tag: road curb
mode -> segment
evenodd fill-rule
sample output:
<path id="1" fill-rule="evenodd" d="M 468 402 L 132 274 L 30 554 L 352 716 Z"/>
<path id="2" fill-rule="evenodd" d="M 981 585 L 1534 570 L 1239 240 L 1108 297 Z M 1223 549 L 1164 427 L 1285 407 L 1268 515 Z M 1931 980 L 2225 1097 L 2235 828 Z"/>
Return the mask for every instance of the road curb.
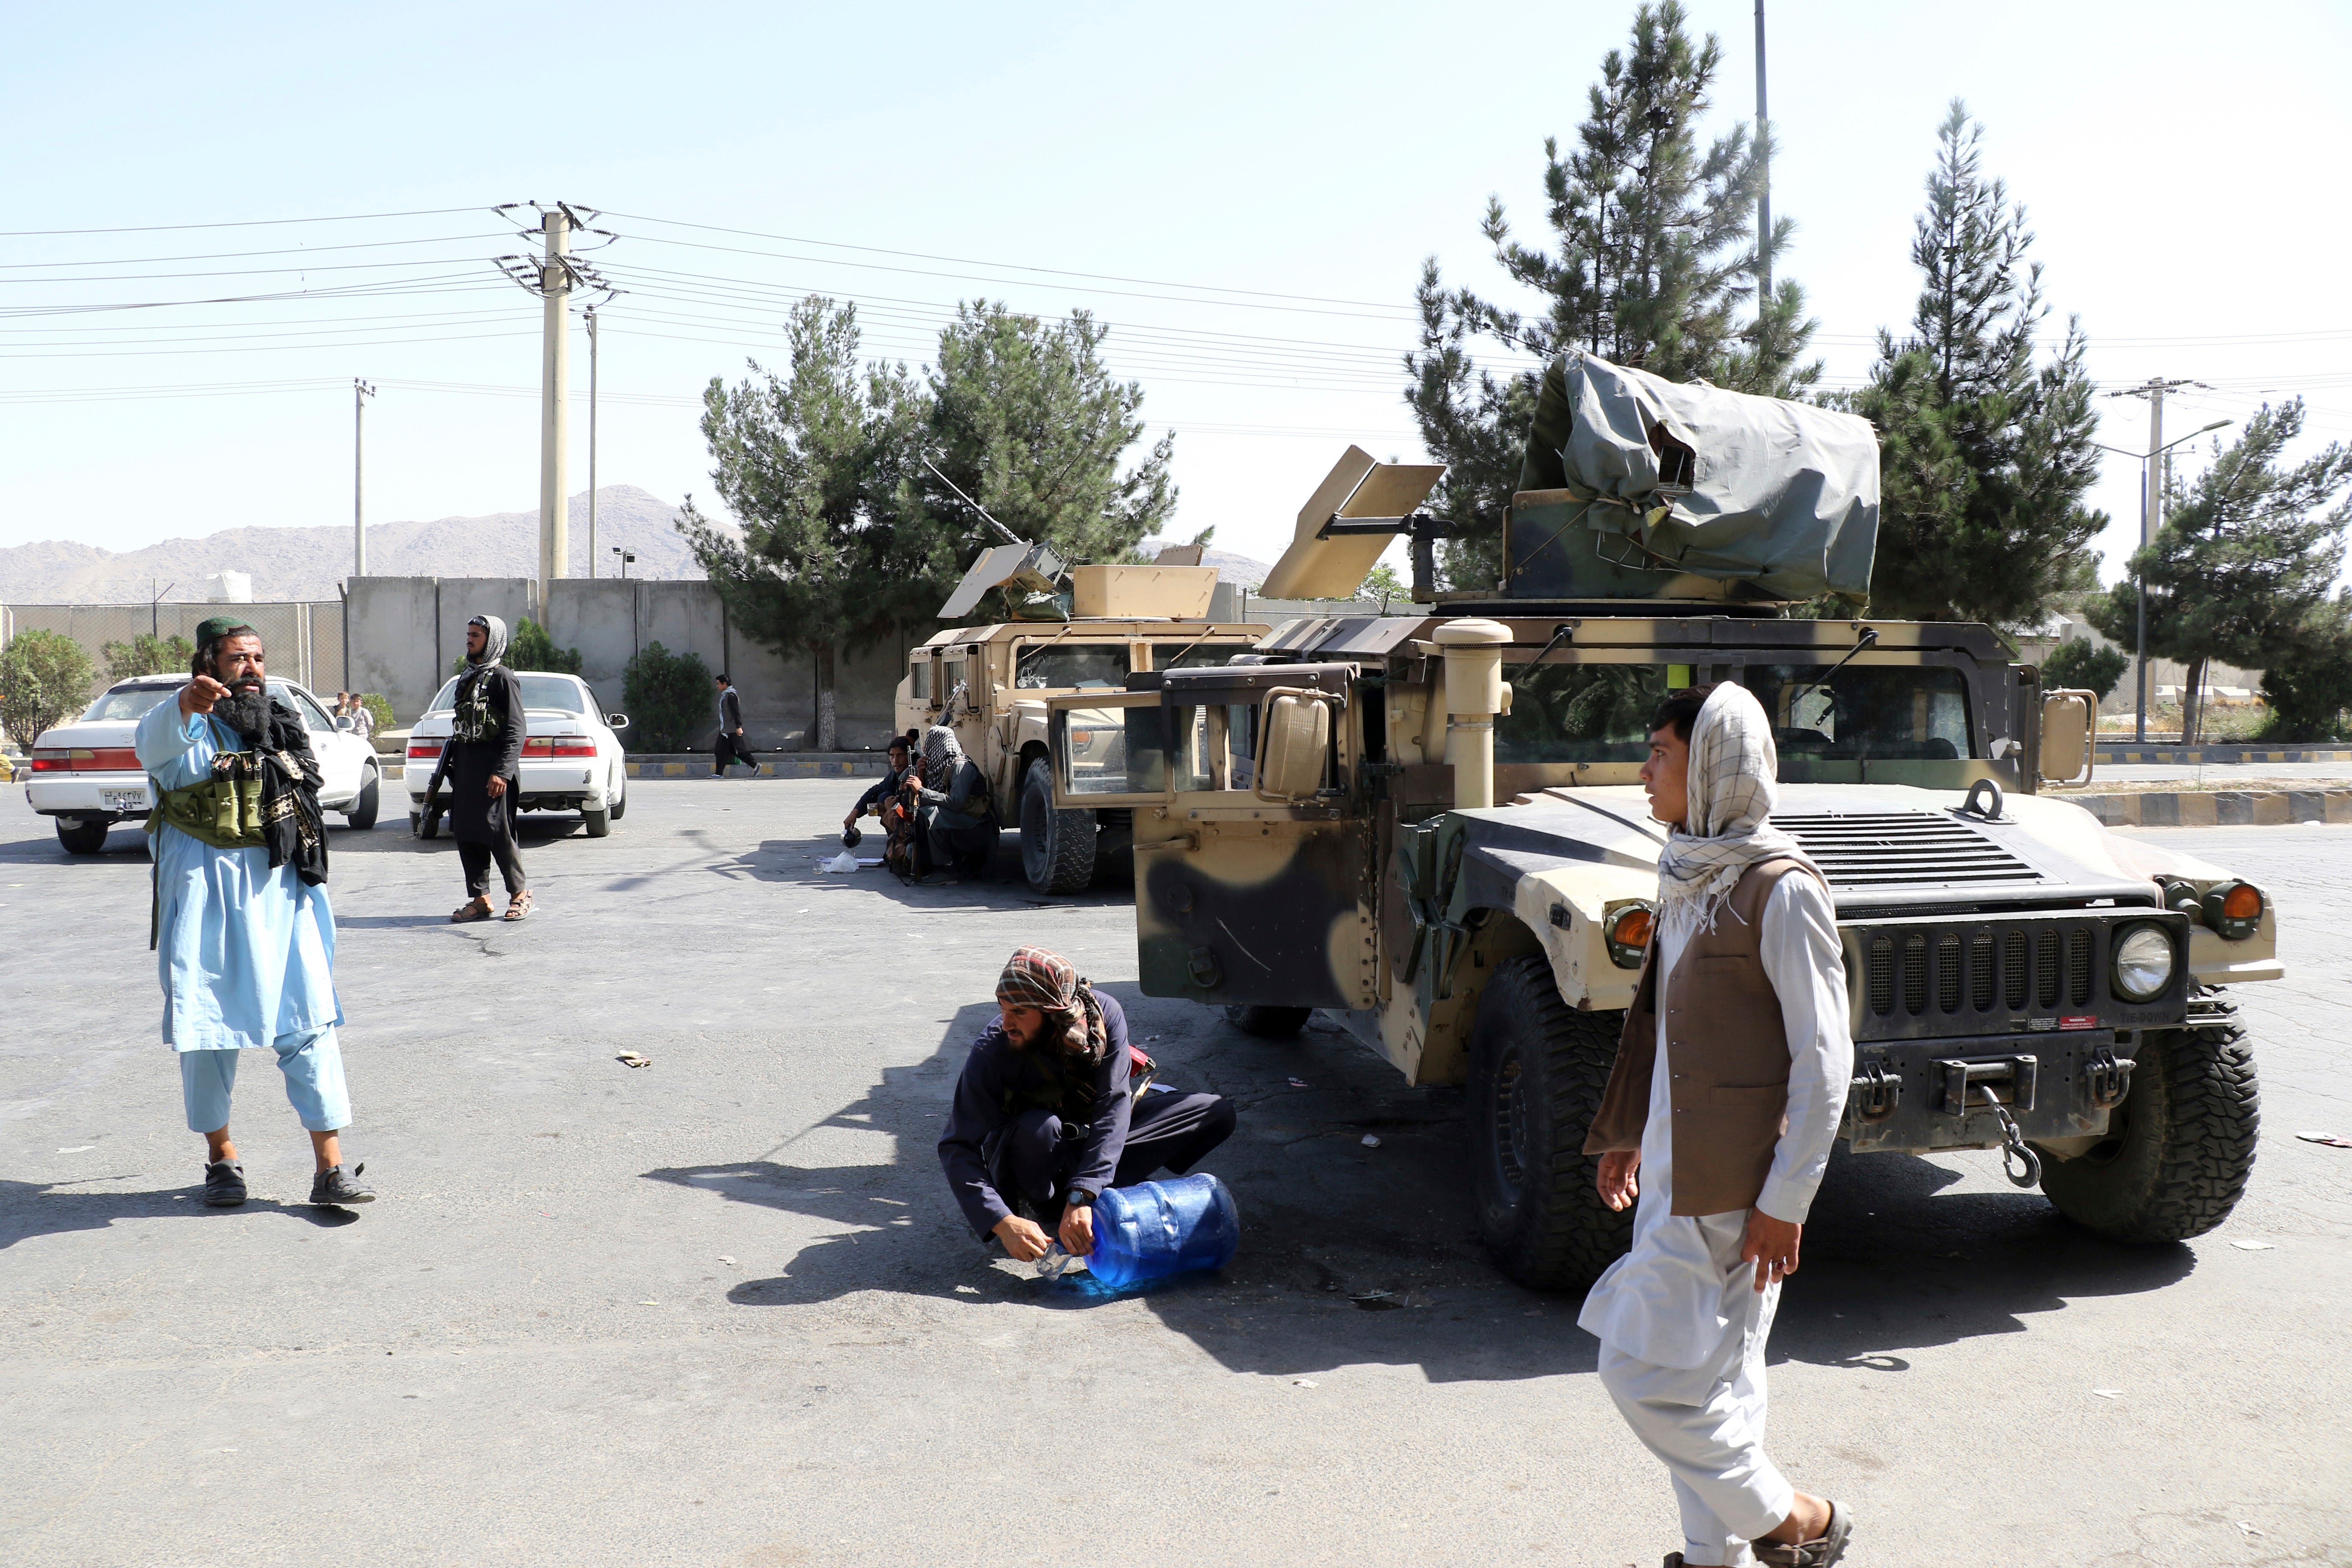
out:
<path id="1" fill-rule="evenodd" d="M 2352 748 L 2332 746 L 2266 747 L 2245 745 L 2210 745 L 2193 747 L 2173 745 L 2100 742 L 2095 747 L 2095 762 L 2101 765 L 2143 764 L 2177 765 L 2352 762 Z"/>
<path id="2" fill-rule="evenodd" d="M 2089 809 L 2104 825 L 2144 826 L 2279 826 L 2311 822 L 2352 823 L 2352 788 L 2257 791 L 2190 791 L 2054 795 Z"/>

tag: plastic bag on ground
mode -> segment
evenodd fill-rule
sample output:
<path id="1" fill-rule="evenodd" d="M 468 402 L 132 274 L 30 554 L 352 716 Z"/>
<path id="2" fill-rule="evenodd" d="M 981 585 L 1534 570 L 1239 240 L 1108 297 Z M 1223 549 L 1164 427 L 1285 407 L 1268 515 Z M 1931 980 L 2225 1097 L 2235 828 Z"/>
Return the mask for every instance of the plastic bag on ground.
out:
<path id="1" fill-rule="evenodd" d="M 822 863 L 821 871 L 829 874 L 840 874 L 854 873 L 858 868 L 858 857 L 845 850 Z"/>

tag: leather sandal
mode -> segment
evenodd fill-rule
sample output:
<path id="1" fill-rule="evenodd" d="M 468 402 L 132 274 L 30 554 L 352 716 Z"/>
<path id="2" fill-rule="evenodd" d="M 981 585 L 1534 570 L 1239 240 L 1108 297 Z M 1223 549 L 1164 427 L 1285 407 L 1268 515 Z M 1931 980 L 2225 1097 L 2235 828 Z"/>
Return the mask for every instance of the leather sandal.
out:
<path id="1" fill-rule="evenodd" d="M 519 921 L 528 917 L 534 905 L 533 894 L 527 889 L 513 896 L 502 918 L 509 922 Z"/>
<path id="2" fill-rule="evenodd" d="M 451 913 L 450 920 L 452 923 L 467 923 L 491 920 L 495 915 L 487 895 L 473 899 Z"/>
<path id="3" fill-rule="evenodd" d="M 1851 1538 L 1853 1518 L 1843 1505 L 1832 1500 L 1829 1501 L 1830 1516 L 1822 1535 L 1808 1542 L 1795 1544 L 1762 1540 L 1750 1543 L 1759 1563 L 1794 1568 L 1828 1568 L 1843 1560 Z"/>

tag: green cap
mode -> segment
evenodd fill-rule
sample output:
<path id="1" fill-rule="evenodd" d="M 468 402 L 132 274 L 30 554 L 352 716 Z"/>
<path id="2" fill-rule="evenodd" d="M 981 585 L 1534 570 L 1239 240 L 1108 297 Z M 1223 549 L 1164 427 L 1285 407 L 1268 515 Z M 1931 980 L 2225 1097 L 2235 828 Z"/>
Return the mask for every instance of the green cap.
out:
<path id="1" fill-rule="evenodd" d="M 234 633 L 253 631 L 250 626 L 239 619 L 228 616 L 215 616 L 205 619 L 197 628 L 195 640 L 199 648 L 206 647 Z"/>

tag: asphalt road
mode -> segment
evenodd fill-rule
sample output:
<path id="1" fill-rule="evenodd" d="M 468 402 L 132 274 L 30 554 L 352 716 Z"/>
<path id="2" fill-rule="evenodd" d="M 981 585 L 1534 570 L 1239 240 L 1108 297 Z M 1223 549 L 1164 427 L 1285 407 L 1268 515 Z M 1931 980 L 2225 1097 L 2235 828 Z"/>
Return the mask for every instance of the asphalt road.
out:
<path id="1" fill-rule="evenodd" d="M 534 826 L 525 844 L 541 909 L 521 927 L 446 925 L 461 892 L 449 844 L 415 845 L 400 822 L 335 841 L 343 1038 L 359 1119 L 345 1145 L 383 1198 L 352 1216 L 305 1208 L 308 1151 L 265 1056 L 245 1056 L 236 1126 L 257 1200 L 234 1212 L 203 1208 L 145 943 L 148 867 L 128 831 L 100 858 L 68 858 L 14 790 L 0 796 L 0 892 L 10 1025 L 0 1043 L 1 1563 L 51 1565 L 474 1564 L 1654 1564 L 1679 1538 L 1664 1479 L 1609 1408 L 1574 1307 L 1504 1283 L 1468 1237 L 1459 1096 L 1405 1089 L 1383 1064 L 1330 1031 L 1283 1046 L 1241 1037 L 1204 1010 L 1136 996 L 1129 908 L 1116 891 L 1048 905 L 1016 884 L 917 890 L 813 869 L 857 781 L 643 783 L 608 840 Z M 2168 835 L 2272 889 L 2284 914 L 2291 979 L 2242 996 L 2264 1062 L 2266 1124 L 2253 1192 L 2228 1227 L 2188 1246 L 2137 1250 L 2090 1240 L 2001 1180 L 1992 1155 L 1835 1163 L 1774 1337 L 1772 1448 L 1801 1486 L 1851 1501 L 1864 1524 L 1851 1564 L 2352 1563 L 2343 1468 L 2352 1454 L 2352 1153 L 2294 1141 L 2305 1127 L 2352 1133 L 2340 1025 L 2352 994 L 2346 828 L 2240 828 Z M 1055 945 L 1122 999 L 1171 1081 L 1235 1097 L 1242 1130 L 1210 1163 L 1235 1190 L 1247 1234 L 1230 1271 L 1140 1297 L 1103 1301 L 989 1260 L 949 1203 L 932 1150 L 946 1097 L 1005 952 L 1024 940 Z"/>

